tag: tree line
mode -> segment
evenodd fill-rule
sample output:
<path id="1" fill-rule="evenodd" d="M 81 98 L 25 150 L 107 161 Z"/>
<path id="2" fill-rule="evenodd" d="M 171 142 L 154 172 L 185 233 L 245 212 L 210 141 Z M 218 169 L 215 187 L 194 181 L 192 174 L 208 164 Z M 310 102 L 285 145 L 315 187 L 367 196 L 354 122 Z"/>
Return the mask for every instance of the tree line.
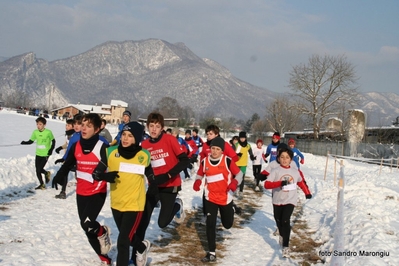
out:
<path id="1" fill-rule="evenodd" d="M 175 98 L 163 97 L 156 105 L 155 111 L 159 111 L 166 117 L 172 117 L 179 118 L 178 127 L 187 127 L 195 123 L 203 128 L 210 124 L 217 124 L 223 132 L 234 132 L 235 126 L 240 126 L 242 130 L 250 132 L 254 135 L 261 137 L 264 132 L 276 131 L 281 133 L 309 128 L 313 130 L 314 139 L 318 139 L 320 133 L 328 119 L 333 117 L 342 120 L 344 129 L 347 122 L 348 111 L 356 106 L 360 96 L 356 82 L 357 78 L 354 65 L 348 61 L 345 55 L 332 56 L 328 55 L 323 56 L 315 54 L 310 57 L 307 62 L 292 67 L 288 87 L 292 90 L 278 97 L 269 105 L 265 105 L 263 114 L 254 113 L 247 121 L 233 117 L 218 117 L 211 112 L 197 115 L 189 106 L 181 107 Z"/>

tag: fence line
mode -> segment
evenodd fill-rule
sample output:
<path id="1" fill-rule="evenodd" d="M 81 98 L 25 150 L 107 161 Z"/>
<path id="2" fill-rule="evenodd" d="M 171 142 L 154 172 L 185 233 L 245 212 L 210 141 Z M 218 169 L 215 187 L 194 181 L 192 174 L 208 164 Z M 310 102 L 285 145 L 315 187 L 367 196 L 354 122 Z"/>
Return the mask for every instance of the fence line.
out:
<path id="1" fill-rule="evenodd" d="M 344 166 L 342 158 L 339 163 L 340 168 L 339 175 L 338 187 L 337 202 L 337 210 L 336 214 L 337 216 L 334 233 L 334 250 L 331 261 L 330 265 L 334 265 L 341 266 L 345 264 L 345 256 L 340 256 L 338 255 L 345 251 L 344 227 L 344 189 L 345 183 L 344 170 Z M 333 162 L 337 162 L 336 158 Z"/>
<path id="2" fill-rule="evenodd" d="M 327 152 L 327 161 L 328 163 L 328 157 L 331 156 L 335 158 L 349 159 L 349 160 L 379 165 L 380 167 L 379 171 L 379 175 L 380 175 L 382 170 L 382 166 L 386 166 L 390 167 L 392 173 L 394 166 L 396 160 L 396 169 L 399 169 L 399 158 L 395 158 L 383 159 L 385 158 L 378 159 L 362 158 L 358 157 L 354 157 L 337 155 L 331 155 Z M 326 162 L 326 166 L 324 180 L 326 179 L 327 166 Z M 334 186 L 335 184 L 335 172 L 334 174 Z"/>

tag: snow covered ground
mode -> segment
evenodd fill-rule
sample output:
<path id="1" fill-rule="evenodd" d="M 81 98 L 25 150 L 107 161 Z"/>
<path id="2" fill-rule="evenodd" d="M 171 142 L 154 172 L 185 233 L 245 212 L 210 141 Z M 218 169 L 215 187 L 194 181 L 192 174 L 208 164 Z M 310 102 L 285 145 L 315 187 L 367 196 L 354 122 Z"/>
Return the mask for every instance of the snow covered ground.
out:
<path id="1" fill-rule="evenodd" d="M 83 232 L 80 227 L 76 209 L 74 187 L 67 187 L 67 200 L 57 200 L 53 197 L 60 192 L 49 188 L 44 191 L 36 191 L 32 190 L 38 183 L 34 173 L 35 145 L 25 146 L 18 144 L 23 140 L 28 140 L 35 127 L 35 117 L 17 114 L 3 109 L 0 114 L 0 182 L 0 265 L 83 266 L 99 265 L 98 258 L 89 245 Z M 345 185 L 344 204 L 344 250 L 348 256 L 343 257 L 346 265 L 399 265 L 399 216 L 398 212 L 399 198 L 399 170 L 385 167 L 381 171 L 378 166 L 344 160 Z M 265 191 L 259 203 L 261 207 L 252 217 L 250 222 L 241 229 L 237 228 L 230 229 L 230 237 L 223 242 L 227 247 L 223 259 L 219 258 L 217 265 L 293 265 L 298 264 L 294 259 L 282 259 L 277 238 L 271 234 L 275 228 L 269 191 Z M 332 257 L 328 253 L 334 254 L 334 232 L 336 217 L 337 194 L 338 190 L 333 181 L 334 164 L 329 161 L 326 181 L 324 181 L 325 157 L 305 153 L 305 163 L 302 168 L 314 197 L 310 200 L 305 200 L 303 193 L 299 191 L 300 199 L 304 204 L 304 217 L 308 222 L 310 229 L 315 232 L 312 238 L 324 244 L 320 247 L 320 256 L 329 263 Z M 184 182 L 181 194 L 187 212 L 193 211 L 197 206 L 201 206 L 201 193 L 192 191 L 192 182 Z M 108 199 L 98 219 L 112 228 L 113 251 L 112 256 L 116 256 L 115 245 L 117 233 Z M 53 131 L 58 146 L 64 142 L 64 122 L 48 119 L 47 127 Z M 151 241 L 159 238 L 161 231 L 158 227 L 154 215 L 146 236 Z M 60 167 L 53 162 L 61 155 L 54 154 L 50 158 L 46 168 L 54 174 Z M 169 255 L 150 252 L 150 259 L 152 265 Z M 252 176 L 252 170 L 250 165 L 247 170 L 247 176 Z M 111 124 L 109 128 L 113 135 L 116 129 Z M 183 257 L 180 265 L 185 265 Z M 199 256 L 198 265 L 202 264 Z M 363 251 L 369 252 L 367 257 Z"/>

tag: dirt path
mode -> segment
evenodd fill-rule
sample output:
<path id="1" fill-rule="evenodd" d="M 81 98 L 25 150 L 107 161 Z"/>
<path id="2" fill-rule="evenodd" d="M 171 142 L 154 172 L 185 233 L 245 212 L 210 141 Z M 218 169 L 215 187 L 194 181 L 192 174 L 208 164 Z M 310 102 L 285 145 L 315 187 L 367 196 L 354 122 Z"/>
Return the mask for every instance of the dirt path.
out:
<path id="1" fill-rule="evenodd" d="M 163 261 L 157 260 L 156 265 L 201 265 L 200 259 L 205 255 L 204 250 L 207 250 L 206 231 L 206 227 L 200 223 L 202 216 L 202 208 L 195 211 L 187 213 L 185 222 L 177 226 L 169 226 L 162 230 L 163 233 L 158 240 L 153 241 L 151 253 L 159 255 L 168 254 Z M 301 219 L 302 213 L 302 204 L 298 204 L 294 211 L 292 219 L 292 230 L 291 239 L 293 255 L 293 260 L 302 261 L 301 265 L 309 265 L 322 260 L 316 255 L 315 248 L 321 244 L 315 242 L 310 238 L 312 233 L 308 230 L 306 222 Z M 241 228 L 251 221 L 253 214 L 262 207 L 258 203 L 260 199 L 264 194 L 262 189 L 258 192 L 253 191 L 255 187 L 252 177 L 245 177 L 244 197 L 236 202 L 242 210 L 240 215 L 236 214 L 233 228 Z M 218 253 L 218 258 L 223 259 L 223 252 L 225 249 L 225 239 L 228 238 L 226 230 L 219 226 L 217 230 L 217 237 L 216 241 Z M 169 254 L 176 254 L 171 256 Z"/>

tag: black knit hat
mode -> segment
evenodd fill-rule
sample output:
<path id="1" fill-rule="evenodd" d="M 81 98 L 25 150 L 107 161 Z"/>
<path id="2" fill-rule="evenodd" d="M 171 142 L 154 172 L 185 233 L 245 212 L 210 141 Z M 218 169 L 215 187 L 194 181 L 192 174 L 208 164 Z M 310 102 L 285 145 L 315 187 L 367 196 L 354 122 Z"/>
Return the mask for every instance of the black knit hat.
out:
<path id="1" fill-rule="evenodd" d="M 279 143 L 277 146 L 277 151 L 279 151 L 281 149 L 289 149 L 288 145 L 285 143 Z"/>
<path id="2" fill-rule="evenodd" d="M 224 139 L 220 137 L 215 137 L 212 141 L 211 139 L 211 143 L 210 146 L 213 147 L 211 146 L 216 146 L 220 148 L 221 148 L 222 151 L 224 151 L 225 143 Z"/>
<path id="3" fill-rule="evenodd" d="M 138 144 L 142 141 L 144 130 L 143 126 L 140 123 L 136 122 L 129 122 L 123 127 L 122 132 L 125 131 L 130 131 L 134 137 L 135 139 L 135 143 Z"/>
<path id="4" fill-rule="evenodd" d="M 127 116 L 131 117 L 131 112 L 127 110 L 123 112 L 123 115 L 127 115 Z"/>
<path id="5" fill-rule="evenodd" d="M 241 131 L 239 134 L 239 138 L 247 138 L 246 133 L 245 131 Z"/>
<path id="6" fill-rule="evenodd" d="M 185 132 L 185 134 L 190 134 L 191 136 L 191 130 L 189 129 L 188 128 Z"/>

